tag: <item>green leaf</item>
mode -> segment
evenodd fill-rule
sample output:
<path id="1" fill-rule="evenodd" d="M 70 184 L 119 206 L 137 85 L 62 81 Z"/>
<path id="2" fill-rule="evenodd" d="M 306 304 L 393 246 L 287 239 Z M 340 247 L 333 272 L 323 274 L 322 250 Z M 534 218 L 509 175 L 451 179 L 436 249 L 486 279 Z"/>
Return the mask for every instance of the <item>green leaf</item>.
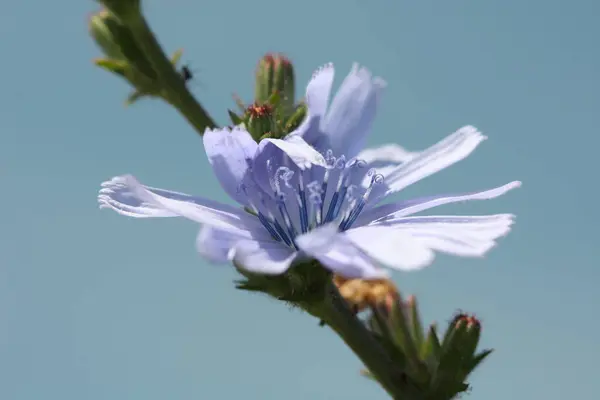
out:
<path id="1" fill-rule="evenodd" d="M 149 95 L 136 90 L 128 96 L 125 102 L 125 103 L 126 106 L 130 106 L 143 97 Z"/>
<path id="2" fill-rule="evenodd" d="M 421 320 L 418 309 L 418 305 L 415 297 L 412 295 L 408 301 L 408 306 L 410 317 L 410 331 L 416 347 L 417 349 L 421 349 L 424 339 L 424 335 L 423 328 Z"/>
<path id="3" fill-rule="evenodd" d="M 288 119 L 285 123 L 285 133 L 289 133 L 296 129 L 302 122 L 306 116 L 307 112 L 307 108 L 305 104 L 300 104 Z"/>
<path id="4" fill-rule="evenodd" d="M 231 120 L 234 125 L 236 126 L 241 124 L 244 123 L 244 120 L 239 116 L 232 111 L 228 109 L 228 113 Z"/>
<path id="5" fill-rule="evenodd" d="M 129 65 L 125 61 L 110 59 L 101 58 L 94 60 L 94 64 L 108 71 L 116 74 L 126 79 L 127 79 L 127 72 Z"/>
<path id="6" fill-rule="evenodd" d="M 378 381 L 376 377 L 367 370 L 365 369 L 364 369 L 360 371 L 360 373 L 362 376 L 374 381 L 378 383 Z"/>
<path id="7" fill-rule="evenodd" d="M 428 334 L 421 347 L 421 359 L 425 361 L 429 366 L 430 369 L 433 370 L 437 367 L 438 362 L 441 352 L 441 347 L 437 333 L 435 325 L 431 325 L 429 329 Z"/>
<path id="8" fill-rule="evenodd" d="M 114 18 L 105 18 L 104 23 L 106 27 L 111 33 L 115 44 L 116 44 L 126 60 L 140 73 L 144 75 L 149 79 L 154 80 L 158 77 L 142 50 L 140 49 L 131 32 L 127 27 Z"/>
<path id="9" fill-rule="evenodd" d="M 183 50 L 181 49 L 177 49 L 173 54 L 171 58 L 171 63 L 175 66 L 177 65 L 183 53 Z"/>
<path id="10" fill-rule="evenodd" d="M 468 362 L 465 366 L 465 371 L 466 375 L 467 375 L 471 374 L 474 370 L 476 368 L 493 352 L 493 349 L 486 349 L 474 356 L 473 359 Z"/>
<path id="11" fill-rule="evenodd" d="M 409 362 L 415 366 L 419 365 L 420 361 L 417 349 L 410 332 L 406 318 L 401 306 L 401 300 L 393 303 L 389 316 L 389 321 L 390 327 L 394 341 L 398 347 L 402 349 L 409 359 Z"/>

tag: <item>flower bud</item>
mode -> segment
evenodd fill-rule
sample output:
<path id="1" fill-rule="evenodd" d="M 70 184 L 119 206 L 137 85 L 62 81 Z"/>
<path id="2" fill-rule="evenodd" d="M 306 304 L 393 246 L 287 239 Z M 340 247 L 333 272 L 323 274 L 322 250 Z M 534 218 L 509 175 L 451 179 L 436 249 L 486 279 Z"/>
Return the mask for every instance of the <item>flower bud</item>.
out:
<path id="1" fill-rule="evenodd" d="M 90 32 L 92 36 L 108 58 L 114 60 L 123 61 L 132 66 L 135 70 L 129 75 L 128 79 L 138 82 L 140 73 L 147 79 L 152 81 L 156 79 L 156 74 L 149 61 L 137 44 L 130 30 L 112 13 L 106 10 L 102 10 L 91 17 L 90 22 Z"/>
<path id="2" fill-rule="evenodd" d="M 255 101 L 260 104 L 266 103 L 274 92 L 280 93 L 280 105 L 283 111 L 283 116 L 288 117 L 294 111 L 295 91 L 295 83 L 294 70 L 290 61 L 284 56 L 280 54 L 266 54 L 259 62 L 256 72 L 255 95 Z"/>
<path id="3" fill-rule="evenodd" d="M 258 141 L 259 139 L 267 134 L 275 134 L 276 127 L 273 115 L 273 108 L 268 104 L 260 105 L 256 103 L 247 108 L 245 118 L 246 116 L 246 127 L 254 139 Z"/>
<path id="4" fill-rule="evenodd" d="M 105 55 L 114 60 L 125 60 L 125 58 L 121 51 L 119 46 L 116 42 L 113 32 L 118 28 L 115 26 L 119 24 L 118 19 L 107 10 L 102 10 L 92 15 L 89 20 L 89 31 L 95 42 L 101 49 Z"/>
<path id="5" fill-rule="evenodd" d="M 473 357 L 476 351 L 479 342 L 481 331 L 481 322 L 473 315 L 463 313 L 459 313 L 454 318 L 454 324 L 464 324 L 464 333 L 461 342 L 461 348 L 464 357 L 469 358 Z"/>

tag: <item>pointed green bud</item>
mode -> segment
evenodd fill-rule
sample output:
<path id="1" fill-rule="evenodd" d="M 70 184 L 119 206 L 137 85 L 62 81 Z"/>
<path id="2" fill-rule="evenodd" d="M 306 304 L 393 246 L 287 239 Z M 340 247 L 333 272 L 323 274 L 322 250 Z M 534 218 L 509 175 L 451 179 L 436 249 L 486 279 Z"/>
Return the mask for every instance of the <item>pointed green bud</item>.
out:
<path id="1" fill-rule="evenodd" d="M 472 347 L 475 336 L 471 333 L 477 331 L 475 320 L 467 314 L 459 313 L 452 320 L 449 324 L 448 328 L 442 343 L 438 367 L 435 373 L 432 383 L 433 388 L 441 393 L 448 393 L 455 394 L 459 386 L 464 385 L 464 381 L 466 377 L 465 370 L 468 366 L 469 362 L 473 359 L 473 352 Z"/>
<path id="2" fill-rule="evenodd" d="M 295 78 L 293 66 L 289 60 L 284 56 L 280 54 L 267 54 L 260 60 L 256 71 L 255 94 L 255 101 L 261 104 L 267 102 L 271 95 L 276 92 L 280 95 L 283 114 L 287 117 L 293 112 L 295 99 Z"/>
<path id="3" fill-rule="evenodd" d="M 479 343 L 481 332 L 481 323 L 476 317 L 471 315 L 466 317 L 467 324 L 464 342 L 463 347 L 463 353 L 466 358 L 470 358 L 474 357 Z"/>
<path id="4" fill-rule="evenodd" d="M 276 134 L 275 130 L 276 130 L 275 122 L 273 116 L 273 108 L 267 104 L 261 105 L 255 104 L 248 107 L 245 114 L 246 120 L 246 126 L 251 135 L 257 141 L 266 134 Z"/>

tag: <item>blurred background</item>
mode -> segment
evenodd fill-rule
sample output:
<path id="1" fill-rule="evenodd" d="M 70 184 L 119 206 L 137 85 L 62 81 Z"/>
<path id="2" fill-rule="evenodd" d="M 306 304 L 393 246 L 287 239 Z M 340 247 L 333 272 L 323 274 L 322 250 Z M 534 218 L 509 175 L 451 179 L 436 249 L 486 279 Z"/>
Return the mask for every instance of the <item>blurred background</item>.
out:
<path id="1" fill-rule="evenodd" d="M 473 1 L 342 0 L 289 2 L 272 0 L 204 2 L 144 0 L 145 13 L 168 52 L 183 47 L 183 59 L 196 73 L 192 91 L 221 124 L 227 123 L 226 108 L 235 108 L 231 92 L 251 101 L 255 63 L 267 51 L 284 51 L 296 66 L 299 97 L 314 68 L 331 61 L 336 64 L 338 85 L 356 60 L 389 82 L 370 143 L 396 142 L 410 150 L 423 150 L 465 124 L 478 126 L 490 138 L 470 158 L 404 191 L 399 198 L 485 189 L 519 179 L 525 186 L 499 199 L 445 207 L 435 213 L 476 214 L 510 212 L 519 215 L 513 231 L 486 259 L 468 260 L 440 256 L 429 269 L 393 275 L 403 293 L 418 295 L 426 321 L 437 321 L 442 327 L 458 308 L 476 313 L 483 320 L 483 345 L 497 350 L 473 376 L 472 398 L 487 400 L 593 398 L 600 346 L 597 341 L 600 273 L 597 268 L 599 211 L 596 163 L 600 141 L 597 124 L 600 101 L 599 3 L 591 0 Z M 265 297 L 236 291 L 231 283 L 237 276 L 230 267 L 207 265 L 194 251 L 197 226 L 184 220 L 135 220 L 97 209 L 96 196 L 100 183 L 116 174 L 134 173 L 143 183 L 227 201 L 210 170 L 199 137 L 174 110 L 159 101 L 143 100 L 127 110 L 122 103 L 130 90 L 124 82 L 92 65 L 91 60 L 101 54 L 87 34 L 87 16 L 99 7 L 92 1 L 66 0 L 59 2 L 8 2 L 0 7 L 0 221 L 0 398 L 4 400 L 157 399 L 387 399 L 383 390 L 359 375 L 360 363 L 333 333 L 318 326 L 316 320 Z"/>

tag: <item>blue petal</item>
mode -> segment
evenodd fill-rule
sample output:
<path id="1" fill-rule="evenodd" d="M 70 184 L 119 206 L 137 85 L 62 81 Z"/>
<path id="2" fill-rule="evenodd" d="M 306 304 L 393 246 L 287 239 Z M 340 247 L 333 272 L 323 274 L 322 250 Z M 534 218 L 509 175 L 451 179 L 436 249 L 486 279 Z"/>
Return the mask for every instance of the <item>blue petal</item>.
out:
<path id="1" fill-rule="evenodd" d="M 370 226 L 384 226 L 391 229 L 390 236 L 399 233 L 409 235 L 430 249 L 464 257 L 479 257 L 483 256 L 496 245 L 496 240 L 508 234 L 514 221 L 514 214 L 498 214 L 497 215 L 475 216 L 422 216 L 398 218 L 391 221 L 382 222 Z"/>
<path id="2" fill-rule="evenodd" d="M 322 154 L 317 151 L 300 136 L 296 134 L 291 134 L 282 139 L 264 139 L 260 142 L 258 151 L 260 152 L 271 146 L 275 146 L 287 156 L 289 157 L 291 161 L 301 169 L 306 169 L 315 166 L 327 167 L 326 161 Z"/>
<path id="3" fill-rule="evenodd" d="M 213 201 L 166 190 L 148 187 L 141 184 L 132 175 L 123 175 L 103 183 L 98 198 L 101 208 L 109 208 L 123 215 L 140 218 L 157 217 L 171 217 L 180 216 L 196 222 L 214 227 L 218 229 L 249 238 L 253 237 L 253 232 L 262 232 L 264 229 L 257 218 L 240 209 Z"/>
<path id="4" fill-rule="evenodd" d="M 377 147 L 364 149 L 357 156 L 358 159 L 366 163 L 366 169 L 375 169 L 377 173 L 386 176 L 402 164 L 408 162 L 419 154 L 415 152 L 410 152 L 398 145 L 394 144 L 388 144 Z"/>
<path id="5" fill-rule="evenodd" d="M 385 186 L 388 189 L 380 196 L 386 196 L 399 191 L 414 183 L 423 179 L 465 158 L 473 152 L 479 144 L 487 138 L 472 126 L 465 126 L 436 144 L 418 154 L 388 173 L 385 179 Z"/>
<path id="6" fill-rule="evenodd" d="M 289 248 L 278 242 L 262 240 L 244 240 L 237 243 L 231 254 L 236 265 L 251 272 L 264 274 L 277 275 L 285 272 L 296 258 L 298 254 Z"/>
<path id="7" fill-rule="evenodd" d="M 388 276 L 387 272 L 381 269 L 374 264 L 373 258 L 360 249 L 344 234 L 338 233 L 337 226 L 330 224 L 316 229 L 296 238 L 296 243 L 305 254 L 316 259 L 325 267 L 337 274 L 350 279 L 358 278 L 363 279 L 380 279 Z"/>
<path id="8" fill-rule="evenodd" d="M 365 68 L 359 68 L 356 63 L 349 74 L 345 79 L 332 102 L 330 109 L 323 123 L 323 129 L 328 136 L 335 155 L 345 154 L 348 159 L 354 157 L 363 148 L 375 117 L 379 101 L 385 85 L 384 81 L 379 78 L 373 78 Z"/>
<path id="9" fill-rule="evenodd" d="M 295 132 L 303 136 L 304 140 L 321 152 L 328 150 L 330 146 L 327 137 L 323 133 L 321 123 L 324 119 L 326 114 L 334 78 L 334 69 L 333 64 L 329 63 L 315 71 L 307 86 L 305 100 L 307 108 L 307 115 L 305 119 Z"/>
<path id="10" fill-rule="evenodd" d="M 225 263 L 230 261 L 229 254 L 236 244 L 246 237 L 216 229 L 211 226 L 202 226 L 196 238 L 196 248 L 199 254 L 211 262 L 216 263 Z"/>
<path id="11" fill-rule="evenodd" d="M 312 77 L 307 86 L 305 99 L 307 106 L 309 115 L 322 118 L 326 113 L 334 78 L 334 68 L 332 63 L 328 63 L 318 69 L 313 73 Z"/>
<path id="12" fill-rule="evenodd" d="M 240 127 L 235 127 L 231 130 L 227 129 L 207 130 L 203 137 L 205 150 L 214 172 L 225 191 L 234 199 L 242 205 L 247 205 L 247 200 L 240 187 L 258 148 L 258 144 L 254 141 L 249 133 L 244 129 Z"/>
<path id="13" fill-rule="evenodd" d="M 420 269 L 425 267 L 432 263 L 435 255 L 431 248 L 426 245 L 426 243 L 412 236 L 410 232 L 399 230 L 386 226 L 366 226 L 349 230 L 344 233 L 350 242 L 359 249 L 374 259 L 383 264 L 396 269 L 408 271 Z"/>
<path id="14" fill-rule="evenodd" d="M 419 153 L 410 152 L 395 144 L 388 144 L 377 147 L 364 149 L 355 157 L 366 165 L 362 168 L 363 173 L 353 173 L 350 178 L 351 184 L 356 185 L 365 189 L 369 187 L 372 180 L 372 176 L 366 172 L 373 170 L 379 175 L 383 176 L 385 182 L 385 177 L 392 172 L 396 170 L 399 166 L 415 157 Z M 388 189 L 385 183 L 382 187 L 375 187 L 371 198 L 376 199 Z M 375 204 L 372 200 L 368 204 Z"/>
<path id="15" fill-rule="evenodd" d="M 521 181 L 514 181 L 505 185 L 495 188 L 483 191 L 459 194 L 446 194 L 442 195 L 425 197 L 383 205 L 364 211 L 353 226 L 359 226 L 369 224 L 375 222 L 384 222 L 404 217 L 442 205 L 474 200 L 486 200 L 498 197 L 513 189 L 520 187 Z"/>

